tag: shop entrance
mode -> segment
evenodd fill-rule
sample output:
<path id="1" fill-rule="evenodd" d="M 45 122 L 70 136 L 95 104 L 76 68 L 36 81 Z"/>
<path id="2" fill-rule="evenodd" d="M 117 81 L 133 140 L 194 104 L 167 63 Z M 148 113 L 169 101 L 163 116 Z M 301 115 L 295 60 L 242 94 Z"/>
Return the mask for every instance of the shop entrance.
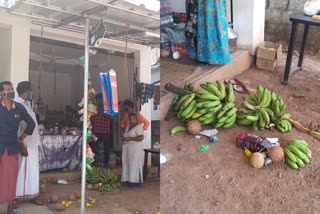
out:
<path id="1" fill-rule="evenodd" d="M 45 127 L 42 138 L 43 150 L 47 155 L 52 155 L 52 163 L 47 163 L 40 167 L 43 171 L 62 167 L 69 165 L 66 159 L 55 158 L 55 152 L 65 149 L 75 150 L 68 161 L 71 162 L 75 154 L 80 154 L 81 141 L 78 136 L 83 127 L 78 112 L 80 108 L 79 104 L 83 96 L 83 63 L 80 58 L 83 54 L 83 47 L 75 44 L 48 39 L 42 39 L 38 37 L 31 37 L 30 46 L 30 55 L 29 78 L 32 83 L 34 100 L 33 105 L 36 110 L 39 123 Z M 124 71 L 124 66 L 125 58 L 124 53 L 100 49 L 95 49 L 96 53 L 90 57 L 90 78 L 92 82 L 92 86 L 96 90 L 96 94 L 100 94 L 100 83 L 97 75 L 102 72 L 106 72 L 113 68 L 117 73 L 118 90 L 120 103 L 127 99 L 133 99 L 134 63 L 134 53 L 127 53 L 128 73 Z M 120 156 L 122 148 L 120 122 L 123 112 L 120 112 L 120 114 L 113 118 L 111 124 L 111 130 L 112 142 L 110 156 L 114 167 L 116 161 L 120 163 Z M 69 135 L 65 130 L 70 130 Z M 55 132 L 58 127 L 59 133 Z M 48 159 L 49 157 L 42 157 Z"/>

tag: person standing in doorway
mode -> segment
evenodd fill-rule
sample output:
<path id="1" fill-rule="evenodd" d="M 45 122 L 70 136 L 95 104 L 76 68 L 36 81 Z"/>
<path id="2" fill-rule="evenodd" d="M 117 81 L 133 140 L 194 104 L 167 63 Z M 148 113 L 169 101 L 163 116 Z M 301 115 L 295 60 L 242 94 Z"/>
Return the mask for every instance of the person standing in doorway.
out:
<path id="1" fill-rule="evenodd" d="M 35 129 L 32 135 L 26 137 L 23 144 L 27 147 L 28 153 L 28 157 L 20 156 L 20 164 L 18 176 L 16 195 L 17 198 L 25 198 L 32 199 L 33 202 L 38 205 L 43 205 L 43 201 L 42 201 L 36 197 L 39 195 L 39 179 L 40 175 L 39 166 L 39 151 L 40 139 L 38 123 L 36 117 L 36 115 L 31 106 L 32 96 L 32 87 L 31 82 L 26 81 L 18 83 L 17 90 L 19 97 L 15 99 L 16 102 L 22 104 L 35 123 Z M 18 136 L 26 130 L 27 125 L 23 120 L 19 126 Z"/>
<path id="2" fill-rule="evenodd" d="M 122 129 L 126 129 L 130 124 L 130 121 L 129 114 L 134 113 L 136 113 L 133 102 L 129 100 L 128 100 L 124 102 L 124 106 L 126 113 L 122 119 L 120 124 Z M 143 125 L 143 129 L 146 130 L 149 128 L 150 124 L 150 122 L 139 113 L 137 113 L 137 117 L 138 121 L 137 120 L 138 125 Z"/>
<path id="3" fill-rule="evenodd" d="M 0 153 L 0 204 L 4 203 L 8 203 L 7 214 L 14 214 L 13 207 L 13 202 L 16 198 L 16 189 L 19 166 L 19 149 L 22 156 L 27 156 L 28 154 L 27 148 L 25 147 L 23 143 L 25 139 L 28 135 L 32 135 L 35 128 L 35 123 L 26 110 L 24 106 L 19 103 L 13 101 L 15 96 L 14 90 L 11 82 L 7 81 L 0 83 Z M 26 121 L 26 128 L 23 133 L 19 136 L 17 135 L 19 127 L 21 121 Z"/>
<path id="4" fill-rule="evenodd" d="M 138 124 L 138 115 L 135 113 L 131 113 L 128 115 L 129 119 L 129 124 L 126 128 L 123 137 L 124 142 L 123 146 L 122 157 L 122 177 L 121 181 L 124 183 L 129 183 L 129 185 L 138 185 L 143 183 L 143 161 L 144 163 L 143 150 L 144 131 L 143 127 Z"/>
<path id="5" fill-rule="evenodd" d="M 92 129 L 93 134 L 98 138 L 98 142 L 93 142 L 89 145 L 92 147 L 94 153 L 101 152 L 103 151 L 97 151 L 99 148 L 98 144 L 102 144 L 104 145 L 100 147 L 101 150 L 103 146 L 104 160 L 100 160 L 99 164 L 103 165 L 103 161 L 109 168 L 109 157 L 110 149 L 112 144 L 111 129 L 111 125 L 112 117 L 108 115 L 104 114 L 103 110 L 102 99 L 102 94 L 98 94 L 96 97 L 97 103 L 97 115 L 91 117 Z"/>

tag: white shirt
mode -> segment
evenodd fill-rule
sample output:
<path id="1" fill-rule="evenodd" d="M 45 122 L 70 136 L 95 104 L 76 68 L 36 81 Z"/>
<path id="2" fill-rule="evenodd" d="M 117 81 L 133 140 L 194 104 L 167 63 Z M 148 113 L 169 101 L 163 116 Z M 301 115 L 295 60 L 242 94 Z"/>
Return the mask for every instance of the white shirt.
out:
<path id="1" fill-rule="evenodd" d="M 32 109 L 31 105 L 29 101 L 26 101 L 19 97 L 17 98 L 15 98 L 15 102 L 22 104 L 26 109 L 29 115 L 31 116 L 35 123 L 35 128 L 32 135 L 26 137 L 23 142 L 25 146 L 30 147 L 40 146 L 40 139 L 38 122 L 37 121 L 35 112 Z M 18 137 L 20 137 L 23 133 L 27 126 L 26 122 L 21 120 L 18 132 Z"/>

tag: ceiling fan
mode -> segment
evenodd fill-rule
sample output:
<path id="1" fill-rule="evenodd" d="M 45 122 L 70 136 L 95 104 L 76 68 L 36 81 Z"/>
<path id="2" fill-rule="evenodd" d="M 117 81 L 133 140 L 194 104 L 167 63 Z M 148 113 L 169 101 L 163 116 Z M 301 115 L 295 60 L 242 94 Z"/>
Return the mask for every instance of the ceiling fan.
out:
<path id="1" fill-rule="evenodd" d="M 30 59 L 36 61 L 42 62 L 43 63 L 58 64 L 62 64 L 77 65 L 81 64 L 81 63 L 78 58 L 71 58 L 61 57 L 57 56 L 55 52 L 56 52 L 56 48 L 52 48 L 51 51 L 51 55 L 46 55 L 41 53 L 41 54 L 30 52 Z"/>

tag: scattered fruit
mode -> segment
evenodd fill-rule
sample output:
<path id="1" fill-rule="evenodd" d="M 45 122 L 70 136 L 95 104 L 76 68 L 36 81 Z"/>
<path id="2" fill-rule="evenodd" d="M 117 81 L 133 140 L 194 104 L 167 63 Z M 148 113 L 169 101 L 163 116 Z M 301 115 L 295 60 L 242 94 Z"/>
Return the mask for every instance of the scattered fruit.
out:
<path id="1" fill-rule="evenodd" d="M 80 192 L 76 192 L 75 195 L 77 199 L 81 198 L 81 193 Z"/>
<path id="2" fill-rule="evenodd" d="M 69 198 L 72 202 L 73 201 L 76 200 L 76 197 L 75 193 L 70 193 Z"/>
<path id="3" fill-rule="evenodd" d="M 87 184 L 87 188 L 88 190 L 92 190 L 93 189 L 93 185 L 91 184 Z"/>
<path id="4" fill-rule="evenodd" d="M 57 203 L 59 199 L 59 196 L 56 194 L 52 194 L 50 198 L 53 203 Z"/>
<path id="5" fill-rule="evenodd" d="M 274 146 L 273 148 L 272 146 L 268 152 L 268 155 L 270 159 L 271 159 L 273 163 L 279 163 L 284 161 L 284 153 L 283 149 L 279 146 Z"/>
<path id="6" fill-rule="evenodd" d="M 252 154 L 250 158 L 250 165 L 255 168 L 260 168 L 264 166 L 264 155 L 258 152 L 256 152 Z"/>
<path id="7" fill-rule="evenodd" d="M 168 50 L 162 49 L 161 52 L 161 57 L 165 57 L 165 58 L 170 56 L 170 51 Z"/>
<path id="8" fill-rule="evenodd" d="M 183 126 L 177 126 L 175 127 L 170 130 L 171 136 L 172 136 L 177 133 L 180 132 L 186 132 L 187 130 L 187 128 Z"/>
<path id="9" fill-rule="evenodd" d="M 55 210 L 60 212 L 65 210 L 67 208 L 65 206 L 59 203 L 58 202 L 55 206 Z"/>
<path id="10" fill-rule="evenodd" d="M 285 150 L 286 162 L 288 166 L 294 169 L 299 169 L 304 167 L 305 165 L 310 163 L 312 157 L 312 153 L 308 146 L 307 142 L 303 140 L 296 139 L 296 140 L 291 141 L 287 148 Z"/>
<path id="11" fill-rule="evenodd" d="M 295 93 L 293 96 L 296 98 L 302 98 L 306 95 L 299 93 Z"/>
<path id="12" fill-rule="evenodd" d="M 199 133 L 200 131 L 201 133 L 202 127 L 199 121 L 195 120 L 191 120 L 193 121 L 189 121 L 187 124 L 187 129 L 189 133 L 194 135 Z"/>

